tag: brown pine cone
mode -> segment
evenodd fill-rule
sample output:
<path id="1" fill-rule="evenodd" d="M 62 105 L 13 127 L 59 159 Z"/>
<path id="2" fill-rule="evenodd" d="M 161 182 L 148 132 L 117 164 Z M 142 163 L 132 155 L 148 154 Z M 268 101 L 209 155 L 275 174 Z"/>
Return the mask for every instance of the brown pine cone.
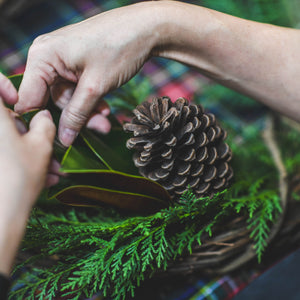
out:
<path id="1" fill-rule="evenodd" d="M 127 142 L 128 149 L 135 149 L 134 162 L 138 168 L 141 175 L 157 182 L 163 186 L 170 194 L 174 200 L 178 200 L 183 193 L 190 187 L 197 197 L 210 196 L 228 186 L 229 181 L 233 175 L 232 169 L 228 163 L 232 156 L 230 148 L 224 141 L 227 134 L 217 123 L 213 114 L 203 112 L 203 108 L 199 105 L 189 104 L 187 100 L 183 98 L 177 99 L 175 103 L 172 103 L 169 97 L 154 98 L 152 102 L 145 102 L 140 105 L 133 111 L 135 115 L 131 122 L 124 125 L 124 130 L 128 132 L 133 132 L 134 137 L 130 138 Z"/>

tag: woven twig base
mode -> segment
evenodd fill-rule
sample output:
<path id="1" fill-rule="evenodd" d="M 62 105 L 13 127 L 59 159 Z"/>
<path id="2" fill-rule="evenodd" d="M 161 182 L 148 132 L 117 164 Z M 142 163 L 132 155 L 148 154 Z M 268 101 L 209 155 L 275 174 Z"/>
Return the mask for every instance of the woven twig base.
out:
<path id="1" fill-rule="evenodd" d="M 213 232 L 213 238 L 207 236 L 202 239 L 202 245 L 194 247 L 192 255 L 188 253 L 170 265 L 164 275 L 172 274 L 187 273 L 198 271 L 207 273 L 220 274 L 226 273 L 235 270 L 255 258 L 256 254 L 253 241 L 249 236 L 250 231 L 247 227 L 245 218 L 238 216 L 232 220 L 226 221 L 218 228 Z M 272 156 L 279 174 L 279 184 L 282 212 L 272 227 L 267 243 L 270 244 L 278 233 L 283 228 L 283 224 L 288 198 L 288 193 L 289 189 L 287 179 L 287 173 L 281 158 L 279 149 L 274 136 L 273 125 L 274 121 L 272 116 L 268 116 L 266 124 L 266 127 L 263 133 L 263 138 Z M 282 230 L 288 230 L 287 226 Z M 300 233 L 298 239 L 300 242 Z"/>

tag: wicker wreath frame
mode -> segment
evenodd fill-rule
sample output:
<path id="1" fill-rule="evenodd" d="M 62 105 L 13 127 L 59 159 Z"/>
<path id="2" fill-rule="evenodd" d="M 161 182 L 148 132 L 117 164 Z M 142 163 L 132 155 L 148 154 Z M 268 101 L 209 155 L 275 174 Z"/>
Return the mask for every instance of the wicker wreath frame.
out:
<path id="1" fill-rule="evenodd" d="M 187 253 L 182 256 L 175 262 L 170 264 L 164 275 L 175 274 L 187 274 L 199 271 L 211 274 L 224 274 L 235 270 L 239 268 L 256 257 L 253 240 L 249 236 L 251 230 L 247 228 L 246 217 L 238 216 L 215 229 L 214 234 L 212 238 L 207 235 L 203 237 L 202 244 L 194 247 L 192 254 Z M 267 241 L 268 246 L 278 235 L 282 237 L 281 231 L 286 234 L 300 224 L 300 218 L 298 221 L 296 216 L 293 217 L 293 224 L 289 223 L 283 225 L 288 205 L 289 191 L 290 187 L 288 181 L 287 172 L 281 157 L 279 147 L 276 141 L 274 131 L 274 116 L 269 114 L 266 118 L 266 125 L 262 135 L 265 143 L 274 161 L 279 176 L 278 183 L 279 187 L 282 211 L 277 220 L 271 228 L 269 237 Z M 300 233 L 293 239 L 293 244 L 300 244 Z"/>

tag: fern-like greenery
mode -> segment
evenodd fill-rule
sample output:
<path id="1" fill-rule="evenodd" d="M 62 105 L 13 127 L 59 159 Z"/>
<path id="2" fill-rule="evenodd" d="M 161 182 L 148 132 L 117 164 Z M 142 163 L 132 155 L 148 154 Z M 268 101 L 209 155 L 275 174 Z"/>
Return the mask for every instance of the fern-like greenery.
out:
<path id="1" fill-rule="evenodd" d="M 109 212 L 102 210 L 97 211 L 97 216 L 92 217 L 86 212 L 78 212 L 73 209 L 66 213 L 50 214 L 36 209 L 28 227 L 24 247 L 28 251 L 39 251 L 39 254 L 29 260 L 31 264 L 45 257 L 56 257 L 60 259 L 53 262 L 53 266 L 46 269 L 36 268 L 30 271 L 21 289 L 11 293 L 11 299 L 45 299 L 54 299 L 59 293 L 63 296 L 72 296 L 72 299 L 80 299 L 84 296 L 89 297 L 100 291 L 114 299 L 124 299 L 129 292 L 133 296 L 135 287 L 143 280 L 161 269 L 165 270 L 169 262 L 175 259 L 187 250 L 191 252 L 194 244 L 201 244 L 203 234 L 208 233 L 211 237 L 214 227 L 231 211 L 239 211 L 243 208 L 249 208 L 249 221 L 257 247 L 259 257 L 265 246 L 264 241 L 267 236 L 269 228 L 267 224 L 274 212 L 273 207 L 270 215 L 262 209 L 273 205 L 273 199 L 269 198 L 254 199 L 260 204 L 247 207 L 247 202 L 253 202 L 253 199 L 237 198 L 233 203 L 225 198 L 226 190 L 210 199 L 206 198 L 196 199 L 192 193 L 186 193 L 182 198 L 182 204 L 171 207 L 149 217 L 132 217 L 121 221 L 121 217 L 113 213 L 107 222 Z M 265 200 L 265 204 L 259 203 Z"/>
<path id="2" fill-rule="evenodd" d="M 185 192 L 179 203 L 149 216 L 126 215 L 109 208 L 93 209 L 73 208 L 41 202 L 40 207 L 34 210 L 29 223 L 23 245 L 24 251 L 31 254 L 30 259 L 18 267 L 30 266 L 29 271 L 18 282 L 18 288 L 11 292 L 10 299 L 54 299 L 59 296 L 67 296 L 71 299 L 83 299 L 101 291 L 104 295 L 116 300 L 125 299 L 126 295 L 134 295 L 134 290 L 142 281 L 167 268 L 168 264 L 185 253 L 193 251 L 194 246 L 205 242 L 223 222 L 227 218 L 239 215 L 246 216 L 251 237 L 254 242 L 258 260 L 262 259 L 271 227 L 281 210 L 277 181 L 277 171 L 267 150 L 259 135 L 258 128 L 252 130 L 246 129 L 242 132 L 231 132 L 229 141 L 234 153 L 233 165 L 236 181 L 229 189 L 217 194 L 212 198 L 196 198 L 191 191 Z M 300 141 L 294 138 L 297 132 L 284 135 L 284 142 L 290 144 L 291 148 L 286 155 L 300 148 Z M 294 163 L 294 168 L 300 165 L 299 156 L 289 156 L 284 159 L 289 164 Z M 48 263 L 48 267 L 40 267 L 45 259 Z M 240 135 L 244 135 L 244 139 L 239 139 Z"/>

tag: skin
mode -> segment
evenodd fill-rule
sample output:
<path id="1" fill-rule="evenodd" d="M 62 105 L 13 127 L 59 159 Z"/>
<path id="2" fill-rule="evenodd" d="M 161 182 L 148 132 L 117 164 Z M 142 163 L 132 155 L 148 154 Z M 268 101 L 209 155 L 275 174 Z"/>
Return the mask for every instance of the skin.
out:
<path id="1" fill-rule="evenodd" d="M 105 132 L 110 129 L 104 114 L 94 113 L 105 94 L 123 84 L 136 74 L 150 57 L 158 56 L 176 60 L 196 67 L 202 73 L 224 85 L 251 96 L 278 111 L 300 122 L 300 86 L 297 81 L 300 76 L 299 52 L 300 38 L 300 30 L 279 27 L 248 21 L 198 6 L 174 1 L 149 1 L 105 12 L 79 23 L 65 27 L 51 33 L 41 36 L 34 41 L 29 51 L 27 65 L 19 93 L 19 101 L 14 108 L 19 113 L 30 109 L 44 106 L 48 100 L 49 93 L 54 94 L 56 103 L 63 109 L 59 126 L 59 137 L 62 143 L 67 146 L 71 144 L 83 125 L 90 122 L 97 128 Z"/>
<path id="2" fill-rule="evenodd" d="M 0 273 L 9 275 L 19 244 L 23 236 L 28 216 L 33 205 L 46 181 L 50 161 L 52 152 L 52 145 L 55 134 L 55 127 L 49 112 L 45 110 L 41 111 L 32 119 L 28 133 L 16 126 L 15 120 L 11 113 L 4 107 L 3 100 L 7 103 L 12 103 L 18 99 L 17 91 L 6 77 L 0 74 L 0 137 L 1 141 L 0 148 L 0 163 L 1 167 L 0 178 Z"/>

